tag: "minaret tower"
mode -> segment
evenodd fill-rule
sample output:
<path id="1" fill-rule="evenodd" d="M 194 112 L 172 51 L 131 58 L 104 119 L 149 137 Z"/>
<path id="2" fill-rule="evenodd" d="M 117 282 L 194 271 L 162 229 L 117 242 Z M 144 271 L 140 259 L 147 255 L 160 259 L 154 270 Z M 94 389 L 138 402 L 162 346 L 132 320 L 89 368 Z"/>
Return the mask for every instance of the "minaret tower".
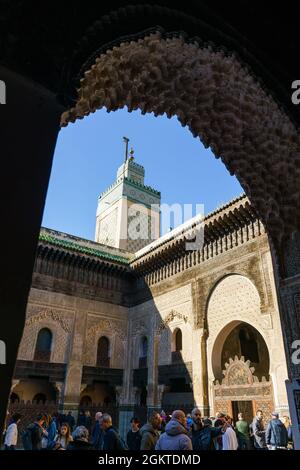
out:
<path id="1" fill-rule="evenodd" d="M 132 148 L 128 155 L 128 145 L 129 139 L 124 136 L 125 148 L 125 159 L 123 164 L 119 167 L 115 182 L 105 191 L 99 197 L 96 218 L 96 226 L 95 241 L 107 245 L 122 249 L 134 253 L 140 249 L 147 245 L 160 236 L 160 203 L 161 197 L 160 192 L 144 184 L 145 171 L 143 166 L 135 162 L 134 153 Z"/>

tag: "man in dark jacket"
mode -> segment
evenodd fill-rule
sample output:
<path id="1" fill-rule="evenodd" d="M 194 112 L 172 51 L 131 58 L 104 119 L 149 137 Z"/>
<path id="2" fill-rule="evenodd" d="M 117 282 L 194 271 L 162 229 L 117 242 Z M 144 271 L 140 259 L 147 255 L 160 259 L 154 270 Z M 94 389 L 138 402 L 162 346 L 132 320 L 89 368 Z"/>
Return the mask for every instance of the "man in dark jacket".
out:
<path id="1" fill-rule="evenodd" d="M 112 425 L 112 420 L 111 416 L 107 414 L 103 414 L 103 415 L 100 422 L 101 424 L 101 428 L 104 432 L 103 445 L 103 450 L 106 451 L 111 451 L 122 450 L 126 449 L 125 443 L 122 440 L 118 432 Z"/>
<path id="2" fill-rule="evenodd" d="M 132 418 L 130 422 L 131 424 L 131 429 L 128 431 L 127 436 L 127 443 L 129 450 L 131 450 L 135 451 L 140 450 L 141 440 L 141 436 L 139 431 L 140 429 L 140 423 L 139 419 L 134 417 L 135 418 Z"/>
<path id="3" fill-rule="evenodd" d="M 254 418 L 251 426 L 254 439 L 254 447 L 259 450 L 261 449 L 265 449 L 266 448 L 265 439 L 265 431 L 263 421 L 263 414 L 262 410 L 257 410 L 256 415 Z"/>
<path id="4" fill-rule="evenodd" d="M 97 412 L 95 415 L 95 423 L 92 432 L 91 439 L 93 446 L 96 450 L 102 450 L 103 448 L 104 432 L 101 427 L 102 412 Z"/>
<path id="5" fill-rule="evenodd" d="M 193 422 L 192 429 L 192 434 L 191 432 L 192 440 L 193 450 L 199 452 L 197 451 L 210 450 L 215 450 L 214 442 L 213 439 L 221 436 L 223 428 L 221 427 L 213 427 L 211 420 L 207 418 L 202 421 L 198 422 Z"/>
<path id="6" fill-rule="evenodd" d="M 153 412 L 148 421 L 140 430 L 141 438 L 141 445 L 140 450 L 154 450 L 156 444 L 159 437 L 159 430 L 161 427 L 162 418 L 158 412 Z"/>
<path id="7" fill-rule="evenodd" d="M 65 418 L 65 423 L 66 421 L 69 425 L 72 433 L 75 426 L 75 420 L 73 414 L 72 416 L 72 411 L 69 411 Z"/>
<path id="8" fill-rule="evenodd" d="M 32 451 L 33 450 L 41 450 L 42 446 L 42 438 L 44 434 L 44 430 L 43 425 L 45 421 L 45 416 L 41 414 L 39 415 L 38 415 L 35 422 L 29 425 L 27 429 L 31 432 Z"/>
<path id="9" fill-rule="evenodd" d="M 278 448 L 287 448 L 288 440 L 288 434 L 286 428 L 279 418 L 279 414 L 275 410 L 272 414 L 272 418 L 269 422 L 267 428 L 265 438 L 266 436 L 266 444 L 269 450 L 275 450 Z"/>

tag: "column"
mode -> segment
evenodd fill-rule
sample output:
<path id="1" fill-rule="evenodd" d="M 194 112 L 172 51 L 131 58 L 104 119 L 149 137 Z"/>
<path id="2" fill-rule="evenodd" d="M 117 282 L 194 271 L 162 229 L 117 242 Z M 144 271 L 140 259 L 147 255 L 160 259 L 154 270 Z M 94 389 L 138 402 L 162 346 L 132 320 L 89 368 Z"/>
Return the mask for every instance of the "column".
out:
<path id="1" fill-rule="evenodd" d="M 286 355 L 287 366 L 289 379 L 286 383 L 290 413 L 293 426 L 293 436 L 295 449 L 300 450 L 300 232 L 298 232 L 285 240 L 275 248 L 272 244 L 272 248 L 273 265 L 277 292 L 278 294 L 279 308 Z"/>
<path id="2" fill-rule="evenodd" d="M 86 385 L 82 383 L 83 355 L 83 350 L 85 341 L 87 314 L 81 310 L 77 310 L 76 312 L 74 325 L 68 362 L 62 399 L 60 407 L 60 412 L 66 413 L 71 410 L 76 420 L 78 412 L 78 408 L 80 400 L 80 394 Z"/>
<path id="3" fill-rule="evenodd" d="M 60 116 L 64 109 L 56 101 L 56 96 L 41 86 L 5 68 L 0 65 L 0 79 L 5 83 L 6 93 L 6 104 L 0 104 L 1 138 L 1 159 L 0 186 L 1 216 L 5 229 L 1 230 L 1 246 L 5 247 L 1 256 L 0 274 L 2 280 L 0 290 L 0 310 L 6 318 L 1 326 L 0 339 L 5 344 L 6 356 L 5 364 L 0 364 L 0 404 L 0 433 L 6 417 L 6 406 L 8 402 L 18 349 L 23 331 L 27 300 L 30 288 L 36 249 L 45 201 L 54 150 L 59 129 Z"/>
<path id="4" fill-rule="evenodd" d="M 151 337 L 149 346 L 148 357 L 148 375 L 147 398 L 148 414 L 150 414 L 153 410 L 157 410 L 158 406 L 158 343 L 160 336 L 155 330 Z"/>
<path id="5" fill-rule="evenodd" d="M 133 416 L 134 412 L 135 398 L 134 394 L 135 390 L 133 384 L 134 353 L 135 353 L 134 346 L 136 343 L 136 336 L 132 336 L 132 341 L 128 342 L 127 339 L 127 347 L 125 347 L 124 369 L 123 376 L 123 385 L 120 387 L 116 387 L 118 395 L 119 417 L 119 432 L 124 440 L 128 431 L 130 427 L 130 421 Z M 129 337 L 130 325 L 128 327 L 127 337 Z"/>
<path id="6" fill-rule="evenodd" d="M 209 416 L 209 409 L 208 386 L 207 363 L 207 351 L 206 347 L 207 335 L 207 331 L 201 328 L 193 331 L 193 351 L 192 370 L 193 390 L 195 405 L 201 412 L 203 416 Z"/>

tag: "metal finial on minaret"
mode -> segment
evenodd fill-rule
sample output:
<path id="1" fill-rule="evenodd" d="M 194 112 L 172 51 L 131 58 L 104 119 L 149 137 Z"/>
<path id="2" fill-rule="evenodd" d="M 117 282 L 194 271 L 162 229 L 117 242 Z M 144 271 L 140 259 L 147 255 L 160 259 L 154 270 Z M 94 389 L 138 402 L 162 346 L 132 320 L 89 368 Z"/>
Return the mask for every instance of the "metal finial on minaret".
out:
<path id="1" fill-rule="evenodd" d="M 127 161 L 128 157 L 128 146 L 129 138 L 125 137 L 123 137 L 123 141 L 125 142 L 125 162 Z"/>
<path id="2" fill-rule="evenodd" d="M 134 160 L 134 151 L 132 147 L 129 153 L 130 155 L 129 161 L 130 159 L 131 161 Z"/>

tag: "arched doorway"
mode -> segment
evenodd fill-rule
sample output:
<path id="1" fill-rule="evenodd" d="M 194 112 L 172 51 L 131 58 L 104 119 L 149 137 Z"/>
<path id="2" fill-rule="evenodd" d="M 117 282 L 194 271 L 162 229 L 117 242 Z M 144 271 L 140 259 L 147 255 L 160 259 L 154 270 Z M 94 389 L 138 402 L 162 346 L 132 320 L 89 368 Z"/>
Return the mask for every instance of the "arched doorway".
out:
<path id="1" fill-rule="evenodd" d="M 223 329 L 219 334 L 215 342 L 212 353 L 212 366 L 215 380 L 213 386 L 214 413 L 221 412 L 228 414 L 236 421 L 239 411 L 243 413 L 247 421 L 251 422 L 257 409 L 263 409 L 267 421 L 274 407 L 273 387 L 272 380 L 269 374 L 270 362 L 268 349 L 264 339 L 258 330 L 251 325 L 245 322 L 234 321 Z"/>

